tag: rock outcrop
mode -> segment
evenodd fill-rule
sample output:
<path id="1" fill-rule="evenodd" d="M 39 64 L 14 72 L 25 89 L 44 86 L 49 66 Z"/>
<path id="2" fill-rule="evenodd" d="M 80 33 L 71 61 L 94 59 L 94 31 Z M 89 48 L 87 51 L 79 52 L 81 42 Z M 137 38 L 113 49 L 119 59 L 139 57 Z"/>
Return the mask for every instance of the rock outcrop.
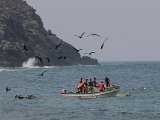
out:
<path id="1" fill-rule="evenodd" d="M 44 27 L 40 17 L 35 13 L 36 10 L 27 4 L 25 1 L 21 0 L 0 0 L 0 66 L 3 67 L 21 67 L 23 62 L 26 61 L 30 58 L 35 58 L 35 56 L 37 56 L 41 57 L 42 61 L 37 57 L 36 58 L 36 65 L 43 66 L 50 66 L 55 65 L 59 66 L 66 65 L 89 64 L 94 64 L 92 63 L 98 64 L 98 61 L 96 60 L 93 62 L 84 62 L 79 53 L 75 51 L 73 46 L 60 39 L 54 34 L 49 30 L 47 32 Z M 58 44 L 59 46 L 60 42 L 62 44 L 56 49 L 55 49 Z M 87 58 L 89 59 L 92 61 L 92 58 Z M 48 62 L 48 59 L 45 58 L 50 58 Z M 61 58 L 59 57 L 62 56 Z"/>

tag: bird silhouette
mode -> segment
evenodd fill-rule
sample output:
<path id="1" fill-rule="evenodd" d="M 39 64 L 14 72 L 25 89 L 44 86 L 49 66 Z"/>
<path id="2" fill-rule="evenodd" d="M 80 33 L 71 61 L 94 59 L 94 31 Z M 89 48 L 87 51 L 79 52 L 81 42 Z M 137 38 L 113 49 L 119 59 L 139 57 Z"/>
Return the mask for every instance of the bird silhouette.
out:
<path id="1" fill-rule="evenodd" d="M 50 58 L 46 58 L 48 62 L 50 62 Z"/>
<path id="2" fill-rule="evenodd" d="M 102 48 L 103 50 L 104 44 L 108 39 L 108 36 L 103 42 L 101 46 L 101 50 Z"/>
<path id="3" fill-rule="evenodd" d="M 39 76 L 43 76 L 46 71 L 47 73 L 47 70 L 43 71 L 40 75 L 39 73 Z"/>
<path id="4" fill-rule="evenodd" d="M 95 52 L 92 52 L 88 53 L 83 53 L 85 54 L 89 54 L 90 55 L 94 53 L 97 53 Z"/>
<path id="5" fill-rule="evenodd" d="M 73 49 L 77 52 L 78 52 L 83 49 L 77 49 L 73 47 Z"/>
<path id="6" fill-rule="evenodd" d="M 23 47 L 25 51 L 28 51 L 28 49 L 26 45 L 23 46 Z"/>
<path id="7" fill-rule="evenodd" d="M 65 56 L 61 56 L 56 59 L 63 59 L 61 58 L 65 59 L 68 57 Z"/>
<path id="8" fill-rule="evenodd" d="M 68 56 L 64 56 L 63 59 L 66 59 L 67 57 Z"/>
<path id="9" fill-rule="evenodd" d="M 37 57 L 42 64 L 43 64 L 43 61 L 41 57 L 39 56 L 35 56 L 36 59 Z"/>
<path id="10" fill-rule="evenodd" d="M 23 50 L 28 51 L 28 49 L 26 45 L 19 45 L 24 48 L 23 49 Z"/>
<path id="11" fill-rule="evenodd" d="M 100 37 L 100 35 L 96 34 L 92 33 L 94 34 L 90 34 L 86 37 L 92 36 L 96 36 Z"/>
<path id="12" fill-rule="evenodd" d="M 84 31 L 80 36 L 76 35 L 73 35 L 79 38 L 82 38 L 85 33 Z"/>
<path id="13" fill-rule="evenodd" d="M 58 43 L 60 44 L 56 45 L 55 49 L 58 49 L 62 44 L 63 43 Z"/>
<path id="14" fill-rule="evenodd" d="M 56 59 L 62 59 L 64 57 L 62 56 L 61 56 Z"/>
<path id="15" fill-rule="evenodd" d="M 10 91 L 11 89 L 8 87 L 6 87 L 6 92 Z"/>

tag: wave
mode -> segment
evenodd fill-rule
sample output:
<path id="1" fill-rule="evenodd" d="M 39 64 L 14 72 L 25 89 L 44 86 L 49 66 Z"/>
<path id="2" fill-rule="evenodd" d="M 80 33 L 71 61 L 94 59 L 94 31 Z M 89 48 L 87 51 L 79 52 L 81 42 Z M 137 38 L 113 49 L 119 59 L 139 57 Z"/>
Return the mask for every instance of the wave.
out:
<path id="1" fill-rule="evenodd" d="M 29 58 L 28 60 L 22 63 L 22 67 L 32 68 L 33 67 L 37 67 L 39 66 L 35 66 L 36 62 L 35 58 Z"/>

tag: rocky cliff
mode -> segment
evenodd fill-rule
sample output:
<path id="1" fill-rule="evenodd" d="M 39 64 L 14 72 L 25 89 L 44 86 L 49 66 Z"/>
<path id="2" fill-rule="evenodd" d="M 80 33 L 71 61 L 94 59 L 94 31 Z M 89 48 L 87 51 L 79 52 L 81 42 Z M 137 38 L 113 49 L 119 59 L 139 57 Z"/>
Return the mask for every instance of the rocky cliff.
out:
<path id="1" fill-rule="evenodd" d="M 44 27 L 40 17 L 34 12 L 37 11 L 30 6 L 24 1 L 22 0 L 0 0 L 0 66 L 7 67 L 20 67 L 24 61 L 26 61 L 30 58 L 35 58 L 36 62 L 35 64 L 41 66 L 45 66 L 45 65 L 49 66 L 54 65 L 75 65 L 79 64 L 84 63 L 83 60 L 78 52 L 76 52 L 73 46 L 60 39 L 54 34 L 50 31 L 46 31 Z M 91 58 L 89 58 L 87 63 L 86 61 L 85 64 L 90 64 Z M 99 64 L 97 60 L 95 60 L 95 64 Z"/>

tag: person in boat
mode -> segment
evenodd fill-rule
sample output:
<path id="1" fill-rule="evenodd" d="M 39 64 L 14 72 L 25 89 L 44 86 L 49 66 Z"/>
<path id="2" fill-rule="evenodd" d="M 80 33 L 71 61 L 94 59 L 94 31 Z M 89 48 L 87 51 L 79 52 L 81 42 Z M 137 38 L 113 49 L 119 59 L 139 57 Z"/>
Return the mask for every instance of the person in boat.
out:
<path id="1" fill-rule="evenodd" d="M 86 79 L 86 82 L 84 84 L 84 93 L 88 93 L 88 79 Z"/>
<path id="2" fill-rule="evenodd" d="M 106 75 L 105 79 L 105 83 L 107 88 L 110 84 L 110 80 Z"/>
<path id="3" fill-rule="evenodd" d="M 90 93 L 91 92 L 93 92 L 93 82 L 91 78 L 88 84 L 89 88 Z"/>
<path id="4" fill-rule="evenodd" d="M 98 84 L 98 87 L 99 91 L 103 92 L 105 89 L 103 82 L 102 80 L 102 82 Z"/>
<path id="5" fill-rule="evenodd" d="M 82 77 L 78 85 L 78 93 L 82 93 L 85 85 L 84 85 L 83 81 Z"/>
<path id="6" fill-rule="evenodd" d="M 94 77 L 93 84 L 93 86 L 97 86 L 96 77 Z"/>

